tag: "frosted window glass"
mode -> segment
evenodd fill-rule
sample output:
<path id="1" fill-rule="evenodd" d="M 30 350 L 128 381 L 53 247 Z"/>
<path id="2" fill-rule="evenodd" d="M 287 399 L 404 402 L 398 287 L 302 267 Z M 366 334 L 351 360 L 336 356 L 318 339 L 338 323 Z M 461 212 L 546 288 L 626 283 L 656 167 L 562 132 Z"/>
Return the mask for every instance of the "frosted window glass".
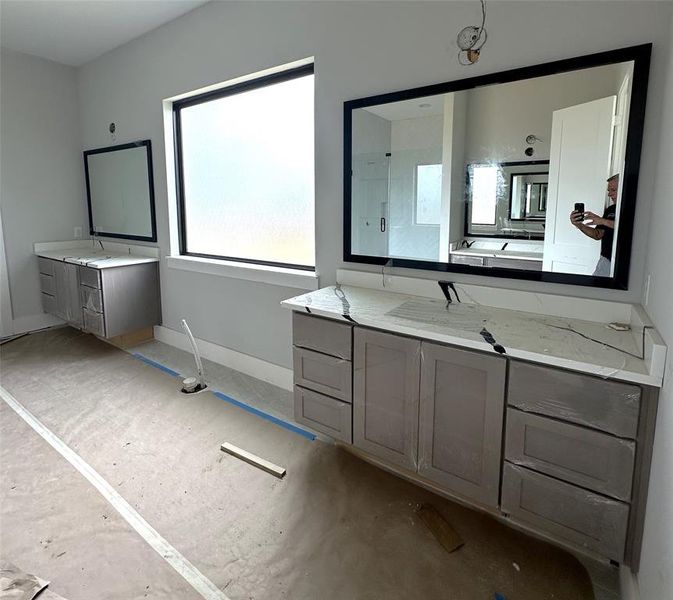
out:
<path id="1" fill-rule="evenodd" d="M 478 166 L 473 169 L 472 190 L 472 197 L 471 220 L 473 224 L 495 224 L 497 192 L 497 167 L 485 166 Z"/>
<path id="2" fill-rule="evenodd" d="M 441 200 L 442 164 L 417 165 L 416 198 L 416 224 L 439 225 L 440 223 Z"/>
<path id="3" fill-rule="evenodd" d="M 315 265 L 314 238 L 314 76 L 308 75 L 180 109 L 182 146 L 186 249 L 190 253 L 311 267 Z"/>

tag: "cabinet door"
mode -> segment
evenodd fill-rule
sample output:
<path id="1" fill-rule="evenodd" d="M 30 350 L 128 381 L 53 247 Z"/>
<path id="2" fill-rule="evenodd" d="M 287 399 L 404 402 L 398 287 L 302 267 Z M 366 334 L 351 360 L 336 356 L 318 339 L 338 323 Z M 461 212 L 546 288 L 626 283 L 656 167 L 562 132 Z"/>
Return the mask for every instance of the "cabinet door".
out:
<path id="1" fill-rule="evenodd" d="M 54 261 L 53 270 L 55 297 L 55 303 L 56 309 L 54 314 L 60 318 L 66 321 L 68 320 L 68 310 L 69 306 L 68 297 L 68 284 L 66 267 L 68 266 L 67 264 L 59 261 Z"/>
<path id="2" fill-rule="evenodd" d="M 445 489 L 489 506 L 498 506 L 504 404 L 506 362 L 504 358 L 424 342 L 422 346 L 422 359 L 420 397 L 419 448 L 419 474 L 439 484 Z"/>
<path id="3" fill-rule="evenodd" d="M 417 462 L 418 401 L 420 368 L 420 341 L 399 336 L 356 327 L 354 333 L 353 433 L 354 445 L 380 458 L 415 471 Z"/>
<path id="4" fill-rule="evenodd" d="M 54 284 L 56 300 L 56 310 L 55 314 L 62 319 L 79 327 L 82 327 L 82 312 L 79 291 L 78 265 L 54 261 Z"/>

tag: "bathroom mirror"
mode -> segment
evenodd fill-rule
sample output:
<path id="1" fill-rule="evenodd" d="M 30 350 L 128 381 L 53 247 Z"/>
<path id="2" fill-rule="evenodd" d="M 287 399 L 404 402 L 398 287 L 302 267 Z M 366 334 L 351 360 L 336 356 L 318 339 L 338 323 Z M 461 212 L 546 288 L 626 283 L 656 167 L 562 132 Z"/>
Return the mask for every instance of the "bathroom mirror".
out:
<path id="1" fill-rule="evenodd" d="M 151 140 L 144 140 L 126 144 L 84 151 L 85 172 L 89 218 L 90 234 L 110 237 L 152 242 L 157 241 L 152 168 Z"/>
<path id="2" fill-rule="evenodd" d="M 651 45 L 645 45 L 346 102 L 344 114 L 344 261 L 519 278 L 626 289 L 627 285 Z"/>

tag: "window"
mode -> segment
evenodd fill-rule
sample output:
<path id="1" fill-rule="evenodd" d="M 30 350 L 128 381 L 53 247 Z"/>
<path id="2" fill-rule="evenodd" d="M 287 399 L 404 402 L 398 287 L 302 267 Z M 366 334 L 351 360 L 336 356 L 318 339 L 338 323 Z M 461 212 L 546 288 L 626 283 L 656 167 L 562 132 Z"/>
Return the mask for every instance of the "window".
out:
<path id="1" fill-rule="evenodd" d="M 416 192 L 415 223 L 419 225 L 440 225 L 441 203 L 442 164 L 426 164 L 416 166 Z"/>
<path id="2" fill-rule="evenodd" d="M 497 186 L 498 182 L 498 168 L 493 166 L 475 166 L 473 170 L 472 179 L 472 197 L 471 220 L 472 224 L 477 224 L 494 225 L 496 221 Z"/>
<path id="3" fill-rule="evenodd" d="M 173 107 L 175 134 L 181 254 L 311 270 L 315 268 L 314 229 L 314 88 L 313 65 L 308 65 L 174 102 Z"/>

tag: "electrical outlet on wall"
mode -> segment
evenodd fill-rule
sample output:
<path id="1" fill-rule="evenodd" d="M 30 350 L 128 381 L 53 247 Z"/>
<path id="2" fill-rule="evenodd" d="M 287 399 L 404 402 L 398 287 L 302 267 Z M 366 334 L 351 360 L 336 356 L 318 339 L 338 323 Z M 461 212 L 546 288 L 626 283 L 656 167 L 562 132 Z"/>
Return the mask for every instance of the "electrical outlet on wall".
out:
<path id="1" fill-rule="evenodd" d="M 644 306 L 647 307 L 649 303 L 649 298 L 651 283 L 651 274 L 647 274 L 645 282 L 644 301 Z"/>
<path id="2" fill-rule="evenodd" d="M 74 227 L 74 238 L 77 239 L 81 239 L 82 237 L 82 227 Z"/>

